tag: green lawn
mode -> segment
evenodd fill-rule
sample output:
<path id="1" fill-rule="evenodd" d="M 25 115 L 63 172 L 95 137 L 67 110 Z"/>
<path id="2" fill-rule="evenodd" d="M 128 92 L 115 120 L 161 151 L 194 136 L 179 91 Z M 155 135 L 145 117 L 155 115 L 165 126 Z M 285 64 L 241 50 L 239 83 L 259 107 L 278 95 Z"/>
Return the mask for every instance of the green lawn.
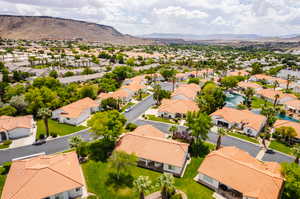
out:
<path id="1" fill-rule="evenodd" d="M 3 187 L 5 182 L 6 176 L 2 175 L 0 175 L 0 195 L 1 197 Z"/>
<path id="2" fill-rule="evenodd" d="M 143 93 L 142 96 L 142 100 L 149 96 L 151 94 L 147 93 Z M 135 99 L 139 101 L 140 100 L 140 96 L 139 95 L 135 95 L 137 96 L 134 96 L 134 100 Z"/>
<path id="3" fill-rule="evenodd" d="M 89 192 L 95 193 L 100 199 L 137 199 L 138 197 L 137 193 L 132 189 L 134 188 L 126 187 L 120 189 L 116 189 L 110 186 L 105 183 L 109 177 L 108 175 L 110 172 L 110 168 L 108 168 L 107 163 L 90 161 L 82 165 L 85 176 Z M 175 184 L 176 188 L 182 190 L 187 194 L 189 199 L 199 199 L 197 198 L 206 199 L 213 199 L 212 195 L 213 191 L 195 182 L 193 179 L 197 174 L 197 170 L 199 166 L 203 159 L 201 158 L 193 158 L 187 169 L 183 178 L 175 178 Z M 162 174 L 160 173 L 138 167 L 136 167 L 132 173 L 132 174 L 135 179 L 140 175 L 149 176 L 149 177 L 155 185 L 156 179 Z M 151 191 L 157 191 L 159 188 L 155 188 Z"/>
<path id="4" fill-rule="evenodd" d="M 276 140 L 272 140 L 269 146 L 271 148 L 278 151 L 291 155 L 292 154 L 292 150 L 291 147 L 290 147 L 285 144 L 281 142 Z"/>
<path id="5" fill-rule="evenodd" d="M 243 134 L 233 132 L 229 132 L 228 135 L 236 137 L 253 143 L 259 144 L 259 143 L 256 139 Z"/>
<path id="6" fill-rule="evenodd" d="M 11 145 L 0 144 L 0 149 L 5 149 L 9 147 Z"/>
<path id="7" fill-rule="evenodd" d="M 50 134 L 53 133 L 57 133 L 58 136 L 62 136 L 66 135 L 82 130 L 86 128 L 87 127 L 81 126 L 74 126 L 66 124 L 60 123 L 56 121 L 49 119 L 49 122 L 48 120 Z M 39 138 L 40 133 L 41 134 L 45 134 L 46 132 L 43 120 L 38 120 L 37 123 L 37 133 L 36 138 Z"/>
<path id="8" fill-rule="evenodd" d="M 261 108 L 265 106 L 265 100 L 261 98 L 258 97 L 254 97 L 253 96 L 252 101 L 251 107 L 255 109 Z M 267 101 L 266 104 L 268 107 L 270 106 L 274 106 L 273 105 L 272 103 Z"/>
<path id="9" fill-rule="evenodd" d="M 149 120 L 161 122 L 167 123 L 176 124 L 176 122 L 170 119 L 166 118 L 158 117 L 154 115 L 148 114 L 150 115 L 146 115 L 146 118 Z"/>
<path id="10" fill-rule="evenodd" d="M 128 108 L 134 105 L 134 103 L 130 102 L 128 103 L 124 106 L 122 107 L 121 112 L 123 112 Z"/>

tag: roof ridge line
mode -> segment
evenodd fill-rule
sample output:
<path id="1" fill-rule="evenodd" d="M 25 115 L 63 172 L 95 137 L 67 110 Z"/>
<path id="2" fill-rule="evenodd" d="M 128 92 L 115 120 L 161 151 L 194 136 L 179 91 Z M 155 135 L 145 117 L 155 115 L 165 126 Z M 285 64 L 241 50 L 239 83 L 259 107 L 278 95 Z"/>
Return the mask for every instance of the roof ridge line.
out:
<path id="1" fill-rule="evenodd" d="M 85 185 L 75 180 L 68 176 L 63 174 L 55 169 L 48 167 L 47 168 L 67 178 L 70 179 L 70 180 L 82 185 L 83 186 Z"/>

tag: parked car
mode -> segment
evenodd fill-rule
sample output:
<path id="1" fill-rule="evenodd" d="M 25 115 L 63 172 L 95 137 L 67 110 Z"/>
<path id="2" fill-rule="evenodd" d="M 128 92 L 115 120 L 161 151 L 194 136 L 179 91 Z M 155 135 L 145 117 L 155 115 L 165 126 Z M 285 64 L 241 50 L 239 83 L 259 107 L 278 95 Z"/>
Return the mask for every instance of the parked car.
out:
<path id="1" fill-rule="evenodd" d="M 128 107 L 130 108 L 125 109 L 125 112 L 130 112 L 132 109 L 132 107 Z"/>

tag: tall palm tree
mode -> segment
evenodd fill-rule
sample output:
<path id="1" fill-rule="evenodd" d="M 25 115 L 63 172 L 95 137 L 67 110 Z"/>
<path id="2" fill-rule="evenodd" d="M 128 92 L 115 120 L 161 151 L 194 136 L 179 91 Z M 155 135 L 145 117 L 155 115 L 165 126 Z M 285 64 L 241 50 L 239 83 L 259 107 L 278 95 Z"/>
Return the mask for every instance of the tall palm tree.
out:
<path id="1" fill-rule="evenodd" d="M 292 149 L 292 152 L 295 157 L 295 161 L 293 161 L 297 164 L 299 164 L 300 152 L 300 144 L 296 144 Z"/>
<path id="2" fill-rule="evenodd" d="M 142 99 L 143 90 L 141 89 L 140 88 L 137 92 L 139 99 L 139 100 L 143 100 Z"/>
<path id="3" fill-rule="evenodd" d="M 137 190 L 139 193 L 140 197 L 138 198 L 143 199 L 145 198 L 145 193 L 149 191 L 150 190 L 152 186 L 151 187 L 152 182 L 149 178 L 148 176 L 139 176 L 135 181 L 134 179 L 133 185 L 136 191 Z"/>
<path id="4" fill-rule="evenodd" d="M 281 95 L 277 94 L 273 97 L 275 97 L 273 106 L 275 107 L 277 104 L 278 99 L 280 96 Z"/>
<path id="5" fill-rule="evenodd" d="M 217 132 L 218 134 L 218 138 L 216 148 L 216 150 L 220 149 L 222 140 L 222 137 L 226 135 L 227 133 L 225 129 L 223 128 L 218 128 L 218 132 Z"/>
<path id="6" fill-rule="evenodd" d="M 163 174 L 158 178 L 158 182 L 157 184 L 160 188 L 161 186 L 161 191 L 162 199 L 168 199 L 168 190 L 172 189 L 173 187 L 174 189 L 174 185 L 175 181 L 173 175 L 169 173 L 165 173 Z"/>
<path id="7" fill-rule="evenodd" d="M 250 108 L 251 107 L 251 103 L 252 97 L 253 97 L 255 92 L 254 89 L 250 88 L 248 88 L 244 90 L 244 94 L 246 98 L 245 101 L 247 107 Z"/>
<path id="8" fill-rule="evenodd" d="M 273 84 L 274 86 L 274 91 L 279 85 L 279 83 L 276 79 Z"/>
<path id="9" fill-rule="evenodd" d="M 178 127 L 175 125 L 171 126 L 169 129 L 169 131 L 172 132 L 172 135 L 176 132 L 178 131 Z"/>
<path id="10" fill-rule="evenodd" d="M 295 80 L 295 77 L 290 75 L 291 74 L 288 74 L 287 79 L 287 81 L 286 90 L 290 89 L 289 88 L 290 83 Z"/>
<path id="11" fill-rule="evenodd" d="M 37 113 L 38 117 L 39 117 L 43 119 L 46 131 L 46 136 L 48 137 L 50 135 L 49 132 L 48 120 L 51 116 L 52 115 L 52 111 L 48 108 L 42 108 L 38 110 L 38 115 Z"/>

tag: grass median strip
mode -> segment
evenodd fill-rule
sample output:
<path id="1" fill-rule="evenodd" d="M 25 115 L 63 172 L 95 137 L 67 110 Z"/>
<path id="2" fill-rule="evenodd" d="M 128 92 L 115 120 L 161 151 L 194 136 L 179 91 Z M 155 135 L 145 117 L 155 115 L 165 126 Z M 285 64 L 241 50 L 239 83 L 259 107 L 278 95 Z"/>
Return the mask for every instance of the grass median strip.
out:
<path id="1" fill-rule="evenodd" d="M 249 136 L 238 133 L 233 132 L 229 132 L 228 135 L 242 139 L 253 143 L 259 144 L 259 143 L 255 138 L 249 137 Z"/>
<path id="2" fill-rule="evenodd" d="M 279 151 L 283 153 L 291 155 L 292 154 L 292 150 L 291 147 L 290 147 L 283 143 L 275 140 L 272 140 L 269 146 L 269 148 L 271 148 L 275 150 Z"/>
<path id="3" fill-rule="evenodd" d="M 162 122 L 167 123 L 174 124 L 178 124 L 176 122 L 171 120 L 171 119 L 166 118 L 158 117 L 154 115 L 148 114 L 150 115 L 146 115 L 146 119 L 154 121 Z"/>

